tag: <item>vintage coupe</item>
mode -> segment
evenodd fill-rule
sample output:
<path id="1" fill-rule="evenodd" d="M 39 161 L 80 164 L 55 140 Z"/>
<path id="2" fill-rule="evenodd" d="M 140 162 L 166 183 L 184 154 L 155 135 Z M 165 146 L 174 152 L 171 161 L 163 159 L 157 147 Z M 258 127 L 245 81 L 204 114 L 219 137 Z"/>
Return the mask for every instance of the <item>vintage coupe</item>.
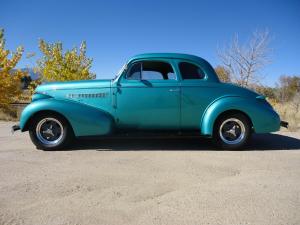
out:
<path id="1" fill-rule="evenodd" d="M 234 85 L 220 82 L 212 66 L 206 61 L 199 57 L 185 54 L 157 53 L 138 55 L 130 59 L 113 80 L 95 80 L 49 83 L 38 86 L 32 98 L 32 102 L 22 112 L 19 125 L 14 125 L 13 130 L 29 131 L 32 142 L 40 149 L 48 150 L 63 149 L 74 137 L 91 136 L 102 136 L 126 134 L 139 132 L 157 134 L 199 135 L 213 138 L 214 142 L 223 149 L 237 149 L 245 146 L 250 137 L 252 132 L 261 133 L 271 132 L 279 130 L 280 125 L 287 126 L 286 122 L 281 122 L 278 115 L 264 97 L 250 90 Z"/>

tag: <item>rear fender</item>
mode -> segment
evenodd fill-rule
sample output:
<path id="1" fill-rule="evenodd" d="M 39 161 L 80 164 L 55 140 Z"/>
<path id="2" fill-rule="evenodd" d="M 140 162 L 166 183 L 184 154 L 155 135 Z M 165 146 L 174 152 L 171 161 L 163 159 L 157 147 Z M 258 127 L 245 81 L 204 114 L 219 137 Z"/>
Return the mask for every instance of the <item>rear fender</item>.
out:
<path id="1" fill-rule="evenodd" d="M 248 116 L 251 121 L 253 128 L 256 133 L 266 133 L 275 131 L 279 130 L 280 126 L 280 119 L 277 113 L 270 107 L 260 104 L 256 99 L 252 99 L 235 96 L 231 96 L 229 97 L 223 97 L 214 101 L 211 105 L 208 106 L 201 120 L 200 129 L 202 134 L 205 135 L 212 136 L 213 132 L 214 125 L 219 115 L 227 111 L 233 110 L 241 112 Z"/>
<path id="2" fill-rule="evenodd" d="M 72 127 L 74 132 L 75 136 L 82 136 L 105 135 L 109 134 L 112 132 L 114 125 L 114 120 L 112 116 L 108 113 L 102 110 L 83 104 L 66 100 L 60 100 L 52 98 L 46 98 L 33 102 L 26 107 L 23 111 L 21 115 L 20 122 L 20 127 L 21 131 L 26 131 L 31 119 L 38 113 L 44 111 L 51 111 L 56 112 L 64 116 L 68 121 Z"/>

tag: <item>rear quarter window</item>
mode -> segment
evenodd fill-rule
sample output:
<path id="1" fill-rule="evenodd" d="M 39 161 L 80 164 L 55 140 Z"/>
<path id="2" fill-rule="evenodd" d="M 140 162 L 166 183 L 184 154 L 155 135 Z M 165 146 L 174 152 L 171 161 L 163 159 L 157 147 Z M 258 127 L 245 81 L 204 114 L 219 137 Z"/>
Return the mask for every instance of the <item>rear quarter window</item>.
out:
<path id="1" fill-rule="evenodd" d="M 181 75 L 183 80 L 192 79 L 202 79 L 206 76 L 205 75 L 202 69 L 199 67 L 191 63 L 185 62 L 181 62 L 178 64 Z"/>

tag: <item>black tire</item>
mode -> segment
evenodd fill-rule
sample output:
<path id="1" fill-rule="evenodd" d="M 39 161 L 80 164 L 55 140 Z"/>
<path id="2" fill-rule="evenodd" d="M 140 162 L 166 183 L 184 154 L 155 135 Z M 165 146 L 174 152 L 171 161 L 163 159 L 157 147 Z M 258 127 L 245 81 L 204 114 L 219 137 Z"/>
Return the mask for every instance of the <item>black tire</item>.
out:
<path id="1" fill-rule="evenodd" d="M 215 145 L 219 148 L 227 150 L 236 150 L 244 148 L 248 142 L 251 137 L 252 131 L 251 121 L 245 115 L 241 113 L 235 113 L 233 114 L 226 114 L 217 119 L 216 124 L 215 122 L 213 137 Z M 229 127 L 226 131 L 225 126 Z"/>
<path id="2" fill-rule="evenodd" d="M 67 120 L 62 116 L 58 114 L 54 113 L 44 113 L 36 116 L 31 122 L 29 126 L 29 131 L 30 137 L 37 149 L 46 150 L 60 150 L 65 148 L 71 143 L 74 138 L 74 134 L 72 129 Z M 39 136 L 37 132 L 38 128 L 37 128 L 44 120 L 46 124 L 49 121 L 54 121 L 52 122 L 58 121 L 59 123 L 58 129 L 63 131 L 59 134 L 58 132 L 59 138 L 57 139 L 57 143 L 45 143 L 48 139 L 43 137 L 44 134 L 41 135 L 41 131 Z M 53 135 L 53 133 L 51 130 L 52 134 L 50 135 Z"/>

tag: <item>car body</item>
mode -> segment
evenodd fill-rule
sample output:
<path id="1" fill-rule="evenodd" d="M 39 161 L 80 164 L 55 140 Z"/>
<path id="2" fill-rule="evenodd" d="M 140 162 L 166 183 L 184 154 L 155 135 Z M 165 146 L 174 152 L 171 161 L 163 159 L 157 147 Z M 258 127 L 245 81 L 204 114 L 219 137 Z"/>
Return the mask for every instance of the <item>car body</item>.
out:
<path id="1" fill-rule="evenodd" d="M 212 66 L 202 58 L 193 55 L 169 53 L 152 53 L 138 55 L 130 59 L 121 70 L 116 78 L 111 80 L 96 80 L 61 82 L 47 83 L 37 87 L 31 103 L 22 111 L 19 128 L 23 131 L 32 131 L 31 137 L 37 146 L 44 149 L 50 149 L 61 148 L 64 143 L 53 143 L 50 127 L 56 127 L 60 136 L 62 131 L 58 131 L 67 125 L 69 134 L 74 137 L 91 136 L 106 136 L 139 131 L 155 133 L 192 133 L 208 137 L 216 137 L 216 142 L 221 143 L 221 147 L 234 149 L 244 146 L 252 132 L 265 133 L 276 131 L 280 129 L 280 119 L 278 115 L 264 97 L 250 90 L 231 84 L 220 82 Z M 231 141 L 230 135 L 239 135 L 243 133 L 243 138 L 247 139 L 236 143 L 223 141 L 221 128 Z M 219 129 L 215 127 L 218 122 L 224 122 L 226 118 L 228 122 Z M 45 123 L 38 124 L 42 119 Z M 56 121 L 62 122 L 57 126 Z M 46 142 L 42 142 L 44 138 Z"/>

